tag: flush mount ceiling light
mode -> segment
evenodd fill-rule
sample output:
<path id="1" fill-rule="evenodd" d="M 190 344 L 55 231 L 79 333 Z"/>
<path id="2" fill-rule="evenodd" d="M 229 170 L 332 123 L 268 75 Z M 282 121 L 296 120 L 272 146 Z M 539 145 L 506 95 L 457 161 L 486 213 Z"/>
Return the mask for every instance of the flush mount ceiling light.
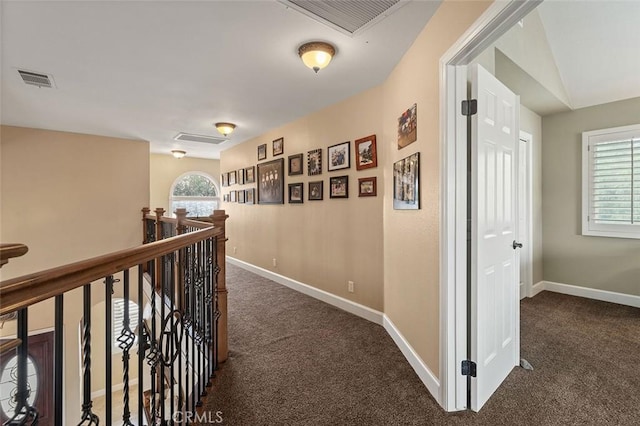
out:
<path id="1" fill-rule="evenodd" d="M 222 134 L 222 135 L 227 136 L 232 133 L 236 126 L 235 124 L 226 122 L 220 122 L 215 124 L 216 129 Z"/>
<path id="2" fill-rule="evenodd" d="M 325 68 L 330 62 L 335 54 L 335 48 L 330 44 L 325 42 L 315 41 L 313 42 L 306 43 L 299 47 L 298 53 L 304 64 L 308 67 L 312 69 L 317 73 L 321 69 Z"/>
<path id="3" fill-rule="evenodd" d="M 171 152 L 174 157 L 180 159 L 178 158 L 182 158 L 186 155 L 186 151 L 180 150 L 172 150 Z"/>

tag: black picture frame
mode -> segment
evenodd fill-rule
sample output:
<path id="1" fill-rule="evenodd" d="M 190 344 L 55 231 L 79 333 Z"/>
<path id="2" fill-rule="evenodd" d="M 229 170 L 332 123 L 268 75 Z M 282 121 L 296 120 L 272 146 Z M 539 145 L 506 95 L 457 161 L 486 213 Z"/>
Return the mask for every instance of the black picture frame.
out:
<path id="1" fill-rule="evenodd" d="M 377 177 L 368 177 L 364 178 L 358 178 L 358 197 L 373 197 L 377 196 Z"/>
<path id="2" fill-rule="evenodd" d="M 394 163 L 393 170 L 393 208 L 397 210 L 415 210 L 420 209 L 420 153 L 415 153 Z"/>
<path id="3" fill-rule="evenodd" d="M 284 158 L 279 159 L 273 160 L 267 162 L 257 164 L 257 204 L 284 204 Z"/>
<path id="4" fill-rule="evenodd" d="M 239 169 L 237 172 L 237 176 L 238 184 L 240 185 L 244 185 L 245 183 L 245 173 L 244 175 L 245 170 L 243 169 Z"/>
<path id="5" fill-rule="evenodd" d="M 308 183 L 308 200 L 311 201 L 323 200 L 323 181 L 314 181 Z"/>
<path id="6" fill-rule="evenodd" d="M 222 187 L 227 187 L 228 185 L 228 175 L 226 173 L 222 173 L 224 174 L 221 174 L 221 183 Z"/>
<path id="7" fill-rule="evenodd" d="M 285 138 L 281 137 L 272 141 L 272 154 L 274 157 L 280 155 L 284 154 L 284 139 Z"/>
<path id="8" fill-rule="evenodd" d="M 255 166 L 251 166 L 246 168 L 245 169 L 245 184 L 255 183 Z"/>
<path id="9" fill-rule="evenodd" d="M 330 146 L 327 150 L 328 171 L 333 171 L 346 169 L 350 169 L 350 141 Z"/>
<path id="10" fill-rule="evenodd" d="M 300 154 L 292 155 L 288 157 L 288 176 L 301 175 L 304 173 L 303 166 L 303 155 L 301 152 Z"/>
<path id="11" fill-rule="evenodd" d="M 245 203 L 246 197 L 246 193 L 244 190 L 241 190 L 237 191 L 237 202 L 243 204 Z"/>
<path id="12" fill-rule="evenodd" d="M 250 189 L 245 190 L 245 204 L 252 205 L 254 204 L 255 196 L 255 190 L 254 188 L 250 188 Z"/>
<path id="13" fill-rule="evenodd" d="M 235 170 L 228 173 L 228 185 L 231 186 L 235 185 L 237 182 L 237 174 Z"/>
<path id="14" fill-rule="evenodd" d="M 266 144 L 262 144 L 257 147 L 257 157 L 258 161 L 261 161 L 266 159 L 267 157 L 267 144 L 265 143 Z"/>
<path id="15" fill-rule="evenodd" d="M 230 191 L 229 196 L 229 202 L 235 203 L 237 201 L 236 197 L 237 195 L 235 189 L 234 191 Z"/>
<path id="16" fill-rule="evenodd" d="M 349 176 L 345 175 L 343 176 L 339 176 L 331 177 L 330 180 L 329 190 L 330 194 L 330 198 L 348 198 Z"/>
<path id="17" fill-rule="evenodd" d="M 307 155 L 307 159 L 308 175 L 311 176 L 320 175 L 322 172 L 322 149 L 316 149 L 314 150 L 308 151 Z"/>
<path id="18" fill-rule="evenodd" d="M 293 183 L 288 185 L 288 202 L 292 204 L 296 204 L 296 203 L 300 204 L 304 202 L 304 184 L 301 182 L 297 183 Z"/>

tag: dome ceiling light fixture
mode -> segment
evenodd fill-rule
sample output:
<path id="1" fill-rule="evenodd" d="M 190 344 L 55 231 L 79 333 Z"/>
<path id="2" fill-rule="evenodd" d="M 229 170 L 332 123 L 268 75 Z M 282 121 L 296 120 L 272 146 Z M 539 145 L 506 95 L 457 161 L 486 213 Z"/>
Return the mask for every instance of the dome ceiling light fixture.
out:
<path id="1" fill-rule="evenodd" d="M 219 132 L 226 137 L 227 136 L 233 132 L 236 127 L 236 125 L 232 123 L 226 122 L 217 122 L 219 123 L 215 123 L 215 126 L 218 131 Z"/>
<path id="2" fill-rule="evenodd" d="M 304 64 L 308 67 L 314 70 L 315 73 L 324 68 L 329 64 L 336 52 L 334 46 L 328 43 L 319 41 L 305 43 L 298 48 L 298 53 Z"/>
<path id="3" fill-rule="evenodd" d="M 174 157 L 179 159 L 182 158 L 186 155 L 186 151 L 182 150 L 172 150 L 171 152 Z"/>

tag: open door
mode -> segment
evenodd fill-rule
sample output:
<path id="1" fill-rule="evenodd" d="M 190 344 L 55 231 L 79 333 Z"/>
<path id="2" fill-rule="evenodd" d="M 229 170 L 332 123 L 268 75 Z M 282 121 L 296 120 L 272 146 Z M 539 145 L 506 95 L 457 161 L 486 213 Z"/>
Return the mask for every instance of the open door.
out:
<path id="1" fill-rule="evenodd" d="M 512 92 L 481 66 L 475 65 L 472 71 L 472 97 L 477 100 L 477 112 L 472 119 L 471 153 L 472 157 L 471 184 L 471 217 L 472 221 L 470 311 L 471 335 L 470 348 L 471 358 L 476 364 L 476 377 L 471 377 L 471 409 L 478 412 L 515 366 L 519 364 L 519 267 L 516 254 L 518 221 L 517 200 L 517 184 L 519 121 L 519 97 Z"/>

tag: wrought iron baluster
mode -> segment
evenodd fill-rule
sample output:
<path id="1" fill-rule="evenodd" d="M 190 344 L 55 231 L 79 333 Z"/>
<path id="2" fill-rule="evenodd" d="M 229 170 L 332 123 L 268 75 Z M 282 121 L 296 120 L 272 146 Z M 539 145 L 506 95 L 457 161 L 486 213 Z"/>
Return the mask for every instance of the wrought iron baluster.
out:
<path id="1" fill-rule="evenodd" d="M 157 347 L 156 332 L 156 281 L 156 265 L 157 259 L 153 259 L 150 270 L 151 282 L 151 292 L 150 297 L 151 313 L 150 317 L 151 327 L 149 338 L 147 358 L 147 362 L 151 369 L 151 392 L 149 404 L 149 407 L 151 419 L 151 424 L 155 426 L 157 417 L 156 408 L 156 396 L 157 366 L 159 359 L 159 352 Z"/>
<path id="2" fill-rule="evenodd" d="M 113 285 L 115 281 L 113 275 L 108 275 L 105 280 L 105 423 L 110 425 L 112 422 L 112 342 L 112 303 Z"/>
<path id="3" fill-rule="evenodd" d="M 144 294 L 143 290 L 144 280 L 144 265 L 138 265 L 138 302 L 139 306 L 138 315 L 138 391 L 138 426 L 143 425 L 144 411 L 144 387 L 143 364 L 145 357 L 146 343 L 146 337 L 144 333 L 145 328 L 144 327 Z"/>
<path id="4" fill-rule="evenodd" d="M 83 399 L 81 420 L 79 426 L 99 425 L 99 419 L 97 415 L 92 412 L 91 387 L 91 285 L 87 284 L 83 286 L 83 374 Z"/>
<path id="5" fill-rule="evenodd" d="M 163 358 L 163 354 L 166 353 L 166 349 L 162 345 L 166 335 L 165 312 L 166 277 L 167 263 L 168 254 L 161 257 L 161 272 L 160 276 L 161 282 L 160 289 L 160 313 L 161 323 L 159 353 L 160 361 L 160 378 L 159 376 L 160 384 L 160 418 L 164 423 L 165 417 L 165 363 Z"/>
<path id="6" fill-rule="evenodd" d="M 59 295 L 55 297 L 54 354 L 54 407 L 58 407 L 54 414 L 54 425 L 61 426 L 63 422 L 62 416 L 63 412 L 62 408 L 64 403 L 63 386 L 64 356 L 64 337 L 63 333 L 64 321 L 64 295 Z"/>
<path id="7" fill-rule="evenodd" d="M 123 426 L 133 426 L 130 420 L 131 414 L 129 404 L 129 368 L 130 350 L 134 343 L 135 339 L 135 335 L 131 329 L 130 324 L 129 312 L 130 290 L 130 280 L 129 269 L 124 271 L 123 295 L 124 299 L 124 314 L 121 333 L 117 340 L 119 348 L 122 350 L 123 374 L 123 413 L 122 418 L 123 422 Z"/>

